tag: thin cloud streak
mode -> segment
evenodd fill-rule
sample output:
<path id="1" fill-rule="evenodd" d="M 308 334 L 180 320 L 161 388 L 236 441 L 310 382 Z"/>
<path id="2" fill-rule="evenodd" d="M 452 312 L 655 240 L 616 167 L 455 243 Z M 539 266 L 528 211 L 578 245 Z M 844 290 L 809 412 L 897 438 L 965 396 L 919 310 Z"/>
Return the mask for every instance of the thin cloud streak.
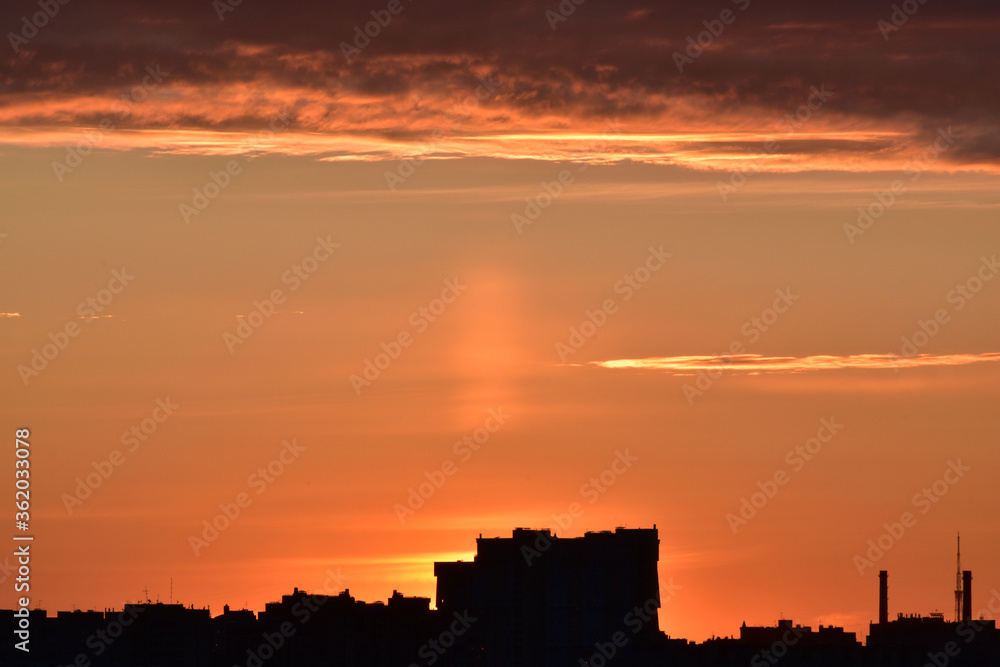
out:
<path id="1" fill-rule="evenodd" d="M 752 159 L 735 149 L 730 134 L 714 136 L 709 132 L 685 135 L 614 134 L 588 144 L 577 137 L 598 135 L 555 136 L 515 134 L 466 135 L 456 134 L 435 140 L 429 136 L 398 139 L 355 133 L 331 133 L 290 130 L 262 137 L 259 131 L 231 131 L 196 129 L 162 129 L 122 130 L 104 133 L 93 127 L 67 128 L 21 128 L 0 128 L 0 145 L 90 150 L 143 151 L 153 155 L 231 156 L 243 154 L 301 156 L 332 162 L 355 161 L 393 161 L 409 158 L 436 160 L 478 157 L 511 160 L 533 160 L 595 164 L 613 164 L 627 162 L 686 167 L 692 170 L 743 170 Z M 847 132 L 825 132 L 815 135 L 821 142 L 808 135 L 783 142 L 784 151 L 753 156 L 753 171 L 781 173 L 821 170 L 853 172 L 901 170 L 910 160 L 919 143 L 913 137 L 875 131 L 867 133 Z M 937 172 L 998 172 L 992 165 L 943 163 L 934 166 Z M 770 135 L 748 132 L 740 137 L 747 146 L 764 140 Z"/>
<path id="2" fill-rule="evenodd" d="M 589 362 L 589 365 L 610 369 L 631 369 L 661 371 L 680 376 L 692 375 L 701 370 L 723 370 L 752 373 L 794 373 L 814 371 L 853 369 L 880 370 L 934 366 L 956 366 L 987 362 L 1000 361 L 1000 353 L 991 353 L 938 355 L 922 354 L 909 357 L 889 354 L 864 354 L 843 356 L 821 355 L 802 357 L 771 357 L 755 354 L 733 355 L 701 355 L 614 360 Z"/>

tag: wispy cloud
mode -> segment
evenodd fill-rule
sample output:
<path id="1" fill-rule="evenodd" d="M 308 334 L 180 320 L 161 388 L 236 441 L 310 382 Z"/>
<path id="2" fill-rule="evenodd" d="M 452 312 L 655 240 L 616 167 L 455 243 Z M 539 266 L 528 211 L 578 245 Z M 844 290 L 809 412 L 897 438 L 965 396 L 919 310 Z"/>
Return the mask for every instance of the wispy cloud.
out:
<path id="1" fill-rule="evenodd" d="M 1000 353 L 991 353 L 938 355 L 924 354 L 909 357 L 889 354 L 863 354 L 843 356 L 819 355 L 800 357 L 774 357 L 752 354 L 726 356 L 720 355 L 703 355 L 614 360 L 589 362 L 589 365 L 610 369 L 630 369 L 660 371 L 682 376 L 695 374 L 700 370 L 722 370 L 749 373 L 791 373 L 851 369 L 878 370 L 933 366 L 957 366 L 985 362 L 1000 361 Z"/>
<path id="2" fill-rule="evenodd" d="M 714 134 L 710 131 L 684 135 L 655 135 L 640 133 L 516 134 L 453 135 L 431 142 L 431 128 L 422 136 L 395 138 L 359 134 L 291 131 L 261 142 L 252 131 L 172 129 L 121 130 L 113 133 L 100 133 L 92 127 L 81 129 L 59 128 L 0 128 L 0 144 L 28 146 L 70 147 L 89 137 L 97 148 L 112 150 L 144 150 L 152 154 L 207 155 L 274 154 L 316 157 L 322 161 L 390 161 L 418 155 L 425 159 L 452 159 L 470 157 L 486 157 L 515 160 L 526 159 L 603 164 L 626 162 L 682 166 L 699 170 L 726 170 L 746 167 L 748 150 L 773 136 L 758 132 Z M 901 169 L 913 149 L 914 137 L 888 132 L 827 131 L 785 142 L 785 152 L 754 157 L 755 171 L 788 172 L 809 169 L 856 171 Z M 945 165 L 950 170 L 981 169 L 974 165 Z"/>

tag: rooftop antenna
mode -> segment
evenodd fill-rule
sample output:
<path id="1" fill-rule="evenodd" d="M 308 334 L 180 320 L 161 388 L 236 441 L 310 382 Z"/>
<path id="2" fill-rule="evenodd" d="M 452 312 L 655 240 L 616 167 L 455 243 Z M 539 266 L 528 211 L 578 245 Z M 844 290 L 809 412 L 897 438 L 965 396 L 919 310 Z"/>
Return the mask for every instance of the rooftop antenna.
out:
<path id="1" fill-rule="evenodd" d="M 148 593 L 148 587 L 144 587 L 143 591 L 146 598 L 147 605 L 150 601 Z"/>
<path id="2" fill-rule="evenodd" d="M 962 582 L 962 574 L 960 550 L 960 532 L 957 535 L 957 566 L 956 577 L 955 600 L 955 622 L 958 623 L 961 619 L 963 597 Z"/>
<path id="3" fill-rule="evenodd" d="M 170 579 L 170 604 L 173 604 L 173 587 L 172 576 Z"/>

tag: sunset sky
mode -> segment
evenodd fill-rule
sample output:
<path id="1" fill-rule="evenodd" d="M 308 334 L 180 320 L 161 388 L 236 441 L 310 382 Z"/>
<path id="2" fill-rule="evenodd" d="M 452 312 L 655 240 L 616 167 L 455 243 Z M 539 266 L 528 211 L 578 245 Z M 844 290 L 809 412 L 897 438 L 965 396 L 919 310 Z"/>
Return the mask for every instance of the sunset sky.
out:
<path id="1" fill-rule="evenodd" d="M 200 606 L 261 608 L 296 587 L 315 591 L 338 568 L 356 598 L 375 602 L 393 593 L 434 597 L 433 561 L 472 558 L 477 536 L 508 536 L 514 527 L 549 528 L 568 538 L 618 526 L 659 528 L 661 583 L 679 588 L 659 613 L 664 632 L 697 641 L 788 618 L 807 625 L 836 624 L 864 635 L 877 613 L 878 569 L 889 569 L 890 612 L 953 612 L 956 531 L 962 533 L 963 567 L 974 571 L 974 612 L 1000 587 L 998 404 L 1000 393 L 1000 89 L 996 85 L 1000 10 L 981 2 L 830 3 L 742 0 L 703 3 L 396 0 L 372 3 L 255 1 L 10 0 L 0 16 L 0 414 L 5 436 L 31 428 L 34 550 L 32 601 L 49 610 L 104 609 L 151 596 Z M 0 556 L 0 608 L 14 608 L 10 556 Z M 0 460 L 11 493 L 15 458 L 9 446 Z"/>

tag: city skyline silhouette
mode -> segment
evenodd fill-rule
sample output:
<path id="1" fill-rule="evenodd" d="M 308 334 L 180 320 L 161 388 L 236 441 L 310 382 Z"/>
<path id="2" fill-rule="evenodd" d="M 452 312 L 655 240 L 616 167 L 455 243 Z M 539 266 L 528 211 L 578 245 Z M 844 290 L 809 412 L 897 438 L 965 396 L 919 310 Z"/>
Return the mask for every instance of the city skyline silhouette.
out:
<path id="1" fill-rule="evenodd" d="M 670 578 L 666 585 L 658 571 L 659 541 L 656 526 L 650 529 L 617 528 L 564 539 L 546 529 L 514 528 L 511 537 L 479 537 L 474 560 L 434 563 L 437 590 L 434 600 L 393 591 L 387 602 L 365 603 L 352 596 L 341 572 L 327 570 L 320 591 L 296 588 L 258 612 L 224 606 L 221 614 L 179 603 L 147 600 L 104 611 L 61 611 L 51 617 L 41 610 L 0 610 L 0 616 L 16 636 L 22 619 L 32 621 L 35 651 L 29 656 L 10 646 L 1 655 L 13 665 L 189 665 L 193 667 L 223 665 L 349 665 L 565 665 L 746 664 L 796 664 L 886 665 L 927 658 L 944 664 L 983 665 L 1000 658 L 1000 636 L 990 615 L 1000 613 L 1000 592 L 993 588 L 986 602 L 974 602 L 971 570 L 961 571 L 954 620 L 946 620 L 943 614 L 890 613 L 888 571 L 878 572 L 878 617 L 865 640 L 841 627 L 820 624 L 817 629 L 782 618 L 771 626 L 740 625 L 738 632 L 694 643 L 660 628 L 659 610 L 683 589 Z"/>
<path id="2" fill-rule="evenodd" d="M 784 662 L 889 660 L 899 642 L 953 664 L 981 659 L 976 649 L 948 655 L 1000 589 L 1000 540 L 991 509 L 1000 505 L 997 408 L 1000 398 L 1000 92 L 988 82 L 1000 61 L 1000 6 L 986 2 L 723 0 L 710 4 L 615 0 L 406 0 L 278 2 L 274 0 L 6 0 L 0 7 L 0 417 L 6 549 L 0 550 L 0 608 L 12 612 L 8 647 L 44 646 L 46 630 L 76 643 L 135 611 L 129 661 L 164 661 L 173 624 L 191 623 L 190 652 L 217 661 L 295 618 L 295 605 L 324 595 L 318 628 L 339 628 L 332 644 L 305 631 L 264 663 L 296 661 L 295 652 L 377 651 L 366 660 L 397 663 L 446 630 L 455 636 L 451 662 L 750 662 L 775 642 Z M 887 572 L 886 615 L 879 614 L 880 573 Z M 532 550 L 522 572 L 512 545 Z M 590 658 L 610 641 L 617 657 Z"/>

